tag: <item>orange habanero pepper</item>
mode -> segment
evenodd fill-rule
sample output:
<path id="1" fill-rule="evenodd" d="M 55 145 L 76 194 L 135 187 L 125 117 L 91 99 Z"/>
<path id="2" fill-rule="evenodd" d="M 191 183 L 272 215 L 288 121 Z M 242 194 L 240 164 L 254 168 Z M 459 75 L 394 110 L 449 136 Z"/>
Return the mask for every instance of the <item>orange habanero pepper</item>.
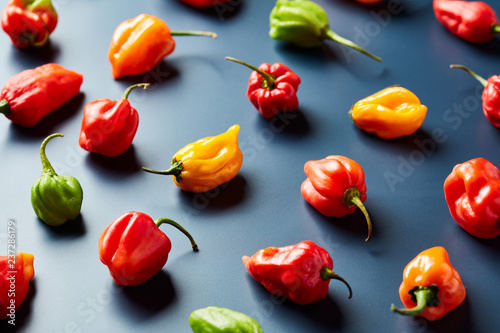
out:
<path id="1" fill-rule="evenodd" d="M 128 75 L 134 75 L 144 73 L 150 70 L 154 67 L 164 58 L 173 52 L 175 48 L 175 41 L 171 35 L 186 35 L 209 36 L 217 39 L 217 34 L 212 32 L 192 31 L 171 31 L 164 21 L 154 16 L 145 14 L 141 14 L 136 17 L 122 22 L 115 30 L 113 34 L 111 44 L 108 53 L 108 57 L 112 67 L 112 74 L 115 79 Z"/>
<path id="2" fill-rule="evenodd" d="M 410 91 L 400 86 L 391 86 L 359 101 L 353 106 L 349 113 L 356 126 L 367 132 L 376 134 L 383 139 L 392 139 L 413 134 L 422 124 L 425 118 L 427 111 L 427 107 L 421 104 L 417 96 Z"/>
<path id="3" fill-rule="evenodd" d="M 403 275 L 403 281 L 399 289 L 400 298 L 407 309 L 397 309 L 394 305 L 390 306 L 392 311 L 405 315 L 415 315 L 422 316 L 428 320 L 433 321 L 438 319 L 461 304 L 464 300 L 466 296 L 466 290 L 458 273 L 455 268 L 451 265 L 447 251 L 442 246 L 438 246 L 426 250 L 422 252 L 416 257 L 405 267 Z"/>

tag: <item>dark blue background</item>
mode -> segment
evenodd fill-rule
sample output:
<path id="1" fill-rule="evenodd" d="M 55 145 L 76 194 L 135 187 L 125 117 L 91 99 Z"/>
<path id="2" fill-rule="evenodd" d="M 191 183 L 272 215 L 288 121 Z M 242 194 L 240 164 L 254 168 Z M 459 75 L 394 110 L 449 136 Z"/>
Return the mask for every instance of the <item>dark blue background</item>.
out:
<path id="1" fill-rule="evenodd" d="M 500 330 L 498 311 L 500 239 L 480 240 L 464 232 L 451 218 L 443 194 L 443 182 L 455 164 L 481 156 L 500 166 L 498 150 L 499 133 L 482 114 L 480 95 L 483 87 L 465 72 L 449 69 L 451 63 L 465 64 L 486 78 L 500 72 L 500 39 L 480 45 L 470 44 L 453 36 L 434 18 L 431 1 L 391 0 L 375 6 L 365 6 L 350 0 L 317 0 L 328 12 L 332 29 L 383 58 L 383 64 L 331 42 L 317 48 L 303 50 L 268 38 L 269 16 L 274 0 L 233 0 L 228 5 L 205 11 L 194 9 L 175 0 L 126 1 L 54 0 L 60 19 L 49 45 L 39 50 L 17 50 L 4 33 L 0 34 L 0 83 L 26 69 L 53 61 L 85 75 L 80 95 L 32 128 L 22 128 L 0 118 L 0 213 L 2 254 L 6 253 L 7 221 L 16 220 L 18 250 L 35 254 L 35 277 L 25 303 L 17 313 L 16 326 L 18 332 L 190 332 L 188 317 L 192 310 L 211 305 L 227 307 L 256 317 L 265 332 L 491 332 Z M 164 269 L 144 285 L 128 288 L 117 287 L 97 255 L 97 242 L 102 231 L 113 219 L 130 210 L 143 211 L 154 218 L 169 217 L 183 224 L 197 240 L 201 252 L 193 253 L 185 236 L 172 228 L 162 226 L 174 245 Z M 346 287 L 334 281 L 327 299 L 304 307 L 273 297 L 247 273 L 240 259 L 264 247 L 292 245 L 308 238 L 322 246 L 332 255 L 335 270 L 350 282 L 355 296 L 348 301 Z M 445 246 L 468 291 L 465 303 L 435 323 L 399 316 L 389 310 L 391 303 L 402 306 L 398 293 L 404 266 L 422 250 L 438 245 Z M 169 178 L 141 172 L 139 167 L 166 168 L 176 150 L 203 137 L 220 134 L 235 123 L 241 126 L 239 141 L 245 160 L 236 179 L 207 194 L 183 193 Z M 310 207 L 300 195 L 304 162 L 333 154 L 345 155 L 357 161 L 364 168 L 368 190 L 366 204 L 374 223 L 373 240 L 367 244 L 365 219 L 359 211 L 343 218 L 326 218 Z M 220 38 L 177 37 L 177 50 L 150 73 L 114 81 L 106 54 L 113 31 L 120 22 L 142 13 L 158 15 L 174 30 L 190 29 L 216 31 Z M 133 145 L 123 156 L 111 159 L 88 153 L 77 146 L 84 104 L 101 97 L 118 99 L 128 85 L 142 80 L 153 84 L 148 91 L 134 91 L 129 98 L 142 118 Z M 412 90 L 428 108 L 427 119 L 413 136 L 385 141 L 358 129 L 346 113 L 356 101 L 395 83 Z M 30 187 L 40 175 L 39 146 L 44 137 L 57 131 L 66 135 L 49 143 L 47 153 L 58 173 L 76 176 L 85 191 L 81 217 L 58 228 L 48 227 L 35 216 L 30 203 Z M 300 109 L 279 119 L 264 120 L 245 97 L 249 69 L 224 60 L 229 55 L 253 64 L 283 62 L 301 76 Z M 0 325 L 2 332 L 13 328 L 4 321 Z M 487 1 L 499 13 L 499 3 Z"/>

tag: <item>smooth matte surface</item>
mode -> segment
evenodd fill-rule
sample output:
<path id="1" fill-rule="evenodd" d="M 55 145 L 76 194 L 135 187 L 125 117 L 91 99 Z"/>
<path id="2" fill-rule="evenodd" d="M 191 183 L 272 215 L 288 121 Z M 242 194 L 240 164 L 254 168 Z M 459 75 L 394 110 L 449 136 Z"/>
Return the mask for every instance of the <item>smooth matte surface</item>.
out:
<path id="1" fill-rule="evenodd" d="M 455 164 L 481 156 L 500 166 L 498 147 L 500 133 L 483 116 L 480 100 L 481 85 L 463 71 L 448 69 L 453 62 L 466 65 L 485 77 L 500 73 L 500 39 L 474 46 L 451 35 L 434 17 L 431 0 L 391 0 L 375 6 L 365 6 L 350 0 L 317 0 L 328 12 L 332 29 L 383 58 L 383 64 L 331 42 L 313 49 L 300 49 L 268 38 L 269 16 L 274 0 L 233 0 L 228 5 L 210 10 L 196 10 L 174 0 L 123 1 L 53 0 L 61 18 L 48 46 L 40 50 L 17 50 L 4 33 L 0 33 L 0 83 L 19 72 L 52 61 L 85 75 L 81 94 L 33 128 L 21 128 L 0 116 L 0 254 L 6 254 L 7 221 L 16 220 L 18 250 L 35 254 L 35 276 L 28 296 L 16 317 L 16 332 L 190 332 L 188 317 L 192 310 L 211 305 L 227 307 L 256 317 L 265 332 L 496 332 L 500 326 L 498 311 L 500 238 L 482 241 L 464 232 L 451 218 L 443 195 L 443 182 Z M 183 224 L 197 240 L 201 252 L 193 253 L 185 236 L 173 228 L 162 226 L 174 245 L 164 269 L 144 285 L 128 288 L 117 287 L 97 255 L 97 242 L 102 231 L 113 219 L 130 210 L 143 211 L 154 218 L 169 217 Z M 330 252 L 336 272 L 350 282 L 355 296 L 349 301 L 346 287 L 333 280 L 328 298 L 304 307 L 273 297 L 246 272 L 240 258 L 265 247 L 295 244 L 309 238 Z M 394 314 L 389 310 L 391 303 L 402 307 L 398 292 L 404 266 L 422 250 L 438 245 L 445 246 L 467 289 L 467 298 L 459 308 L 433 323 Z M 245 160 L 236 179 L 207 194 L 183 193 L 169 178 L 142 172 L 139 167 L 166 168 L 176 150 L 203 137 L 220 134 L 236 123 L 241 126 L 239 141 Z M 374 223 L 373 241 L 366 243 L 366 224 L 360 211 L 343 218 L 325 218 L 305 202 L 300 193 L 304 162 L 334 154 L 345 155 L 355 160 L 364 168 L 368 190 L 366 204 Z M 174 30 L 215 30 L 220 38 L 177 37 L 177 50 L 150 73 L 113 81 L 107 52 L 113 31 L 118 24 L 141 13 L 156 14 Z M 143 80 L 152 84 L 151 89 L 131 92 L 130 101 L 140 111 L 140 125 L 132 147 L 121 157 L 107 158 L 85 152 L 77 145 L 84 104 L 101 97 L 119 99 L 127 86 Z M 346 113 L 356 101 L 395 83 L 412 90 L 430 110 L 420 130 L 412 136 L 388 141 L 360 131 Z M 46 153 L 58 172 L 78 178 L 85 192 L 81 218 L 55 229 L 38 220 L 30 205 L 30 187 L 40 175 L 39 147 L 42 139 L 56 131 L 66 135 L 49 143 Z M 303 78 L 299 91 L 300 110 L 271 120 L 263 119 L 245 97 L 249 70 L 223 58 L 230 55 L 253 64 L 283 62 Z M 2 333 L 13 330 L 5 321 L 0 324 Z M 500 3 L 487 1 L 499 13 Z"/>

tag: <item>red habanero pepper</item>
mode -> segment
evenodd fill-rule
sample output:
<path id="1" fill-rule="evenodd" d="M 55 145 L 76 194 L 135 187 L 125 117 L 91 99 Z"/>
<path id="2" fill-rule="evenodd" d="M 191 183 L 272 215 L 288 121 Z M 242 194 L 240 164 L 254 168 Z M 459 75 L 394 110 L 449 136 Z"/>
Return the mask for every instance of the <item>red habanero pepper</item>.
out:
<path id="1" fill-rule="evenodd" d="M 127 88 L 123 96 L 119 101 L 115 101 L 105 98 L 92 101 L 86 104 L 84 108 L 84 113 L 79 140 L 79 146 L 90 152 L 95 152 L 105 156 L 112 157 L 123 154 L 131 145 L 136 133 L 139 122 L 139 116 L 137 110 L 131 106 L 127 98 L 132 90 L 138 87 L 144 87 L 145 90 L 149 85 L 148 83 L 139 83 L 131 86 Z"/>
<path id="2" fill-rule="evenodd" d="M 364 172 L 361 166 L 356 162 L 346 157 L 337 155 L 332 155 L 320 160 L 306 162 L 304 168 L 307 178 L 302 184 L 301 189 L 302 196 L 307 201 L 323 215 L 331 217 L 342 217 L 348 214 L 352 214 L 358 207 L 365 216 L 368 227 L 368 234 L 366 241 L 371 240 L 372 228 L 371 220 L 363 203 L 366 199 L 366 188 Z"/>
<path id="3" fill-rule="evenodd" d="M 221 5 L 230 1 L 232 0 L 180 0 L 183 2 L 193 7 L 201 8 L 205 8 L 213 6 Z"/>
<path id="4" fill-rule="evenodd" d="M 470 234 L 479 238 L 490 239 L 500 235 L 500 172 L 498 168 L 486 159 L 482 158 L 476 158 L 456 165 L 444 183 L 444 191 L 445 197 L 450 213 L 455 221 L 459 225 Z"/>
<path id="5" fill-rule="evenodd" d="M 260 250 L 250 257 L 243 255 L 242 260 L 246 268 L 253 278 L 263 285 L 268 291 L 277 296 L 285 296 L 297 304 L 304 305 L 319 301 L 328 295 L 330 278 L 342 281 L 349 289 L 349 298 L 352 298 L 352 290 L 348 283 L 341 277 L 332 271 L 333 267 L 333 262 L 330 256 L 326 250 L 311 241 L 302 241 L 300 243 L 283 247 L 271 247 Z"/>
<path id="6" fill-rule="evenodd" d="M 9 36 L 13 44 L 19 48 L 25 48 L 29 46 L 40 47 L 45 45 L 48 41 L 49 36 L 53 31 L 57 25 L 58 19 L 57 13 L 50 0 L 10 0 L 2 12 L 1 19 L 2 28 Z"/>
<path id="7" fill-rule="evenodd" d="M 10 120 L 14 123 L 22 126 L 29 127 L 33 126 L 50 113 L 56 110 L 75 96 L 79 94 L 81 85 L 83 81 L 83 75 L 67 69 L 57 64 L 50 63 L 38 67 L 34 69 L 28 69 L 10 78 L 5 84 L 0 93 L 0 113 L 2 113 Z"/>
<path id="8" fill-rule="evenodd" d="M 450 68 L 457 68 L 462 69 L 466 71 L 470 74 L 477 80 L 485 87 L 482 94 L 482 100 L 483 112 L 486 117 L 495 128 L 500 128 L 500 76 L 496 75 L 491 76 L 488 80 L 486 80 L 472 71 L 466 67 L 461 65 L 450 65 Z"/>
<path id="9" fill-rule="evenodd" d="M 164 21 L 154 16 L 145 14 L 141 14 L 134 18 L 120 23 L 113 33 L 111 44 L 108 53 L 108 58 L 112 66 L 112 74 L 115 79 L 125 76 L 145 73 L 153 68 L 164 58 L 173 52 L 176 44 L 171 35 L 208 36 L 213 38 L 217 38 L 217 34 L 211 32 L 193 31 L 171 31 Z"/>
<path id="10" fill-rule="evenodd" d="M 495 11 L 487 4 L 481 1 L 453 1 L 433 0 L 433 7 L 436 19 L 453 34 L 469 42 L 476 43 L 482 43 L 492 40 L 500 31 L 500 25 Z"/>
<path id="11" fill-rule="evenodd" d="M 270 118 L 282 111 L 293 111 L 297 109 L 299 105 L 297 95 L 298 87 L 301 82 L 301 78 L 285 65 L 280 63 L 276 63 L 272 65 L 264 63 L 257 68 L 253 66 L 234 58 L 227 57 L 224 59 L 230 60 L 243 65 L 253 70 L 249 79 L 249 83 L 247 91 L 247 96 L 256 109 L 266 118 Z"/>
<path id="12" fill-rule="evenodd" d="M 421 316 L 430 321 L 437 320 L 461 304 L 464 300 L 466 296 L 466 290 L 458 273 L 455 268 L 451 265 L 447 251 L 442 246 L 438 246 L 423 251 L 406 266 L 403 273 L 403 281 L 400 286 L 399 290 L 400 298 L 407 309 L 397 309 L 394 305 L 390 306 L 392 311 L 405 315 L 412 315 Z"/>
<path id="13" fill-rule="evenodd" d="M 98 247 L 100 259 L 108 268 L 113 279 L 118 285 L 128 286 L 141 284 L 149 279 L 163 268 L 168 258 L 168 255 L 171 249 L 171 241 L 159 228 L 161 224 L 169 224 L 177 228 L 189 238 L 194 251 L 198 251 L 198 247 L 193 238 L 185 229 L 176 222 L 167 218 L 161 218 L 155 221 L 149 216 L 140 212 L 130 211 L 120 216 L 108 225 L 100 236 Z"/>
<path id="14" fill-rule="evenodd" d="M 7 318 L 15 319 L 15 312 L 23 303 L 29 291 L 29 282 L 34 278 L 34 269 L 33 264 L 34 256 L 31 254 L 17 252 L 16 255 L 0 256 L 0 321 Z M 14 284 L 15 288 L 11 288 L 12 284 Z M 10 316 L 14 315 L 14 318 Z"/>

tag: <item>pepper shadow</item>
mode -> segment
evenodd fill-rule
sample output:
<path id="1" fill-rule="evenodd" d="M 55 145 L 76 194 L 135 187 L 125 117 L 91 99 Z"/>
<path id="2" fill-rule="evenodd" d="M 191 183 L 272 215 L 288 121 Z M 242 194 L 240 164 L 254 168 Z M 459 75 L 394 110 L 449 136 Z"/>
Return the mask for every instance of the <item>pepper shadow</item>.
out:
<path id="1" fill-rule="evenodd" d="M 261 128 L 269 127 L 274 133 L 286 135 L 292 137 L 300 137 L 305 136 L 311 133 L 312 129 L 310 124 L 305 114 L 309 113 L 306 108 L 300 107 L 297 110 L 289 112 L 281 112 L 269 119 L 259 116 L 257 123 L 258 127 Z"/>
<path id="2" fill-rule="evenodd" d="M 14 325 L 8 323 L 10 318 L 0 321 L 0 332 L 5 333 L 18 332 L 30 322 L 31 318 L 32 306 L 33 300 L 35 296 L 37 291 L 36 282 L 36 277 L 30 281 L 28 293 L 25 299 L 20 307 L 17 310 L 16 308 Z"/>
<path id="3" fill-rule="evenodd" d="M 237 205 L 245 199 L 245 189 L 247 185 L 245 178 L 239 174 L 230 181 L 220 185 L 214 189 L 203 193 L 197 193 L 186 191 L 181 191 L 180 198 L 183 205 L 189 206 L 193 209 L 206 212 L 219 212 L 223 210 Z"/>
<path id="4" fill-rule="evenodd" d="M 169 63 L 166 58 L 160 61 L 156 66 L 147 72 L 134 75 L 119 77 L 116 81 L 125 83 L 124 89 L 132 84 L 141 83 L 149 83 L 150 85 L 149 89 L 154 89 L 155 86 L 163 84 L 174 79 L 180 75 L 179 71 L 170 61 Z"/>
<path id="5" fill-rule="evenodd" d="M 47 224 L 37 217 L 38 222 L 42 225 L 43 230 L 45 230 L 48 238 L 53 239 L 65 239 L 63 240 L 79 238 L 86 234 L 86 229 L 84 221 L 82 214 L 79 214 L 78 217 L 73 220 L 70 220 L 59 226 L 51 226 Z"/>
<path id="6" fill-rule="evenodd" d="M 48 115 L 35 125 L 31 127 L 25 127 L 12 123 L 9 129 L 10 133 L 9 134 L 11 139 L 17 141 L 39 141 L 44 138 L 53 133 L 55 128 L 61 123 L 75 115 L 82 106 L 84 99 L 84 93 L 79 93 L 79 94 L 66 103 L 58 109 Z"/>
<path id="7" fill-rule="evenodd" d="M 10 64 L 17 66 L 21 71 L 30 68 L 34 68 L 43 65 L 43 64 L 56 62 L 56 58 L 58 57 L 60 52 L 60 48 L 58 44 L 54 42 L 49 38 L 47 44 L 40 48 L 34 47 L 28 47 L 23 49 L 19 49 L 12 45 L 11 52 L 10 56 L 11 58 Z"/>
<path id="8" fill-rule="evenodd" d="M 89 153 L 85 159 L 85 163 L 89 165 L 90 167 L 99 169 L 104 171 L 109 172 L 109 176 L 106 180 L 111 180 L 115 178 L 121 180 L 124 175 L 130 175 L 141 171 L 142 163 L 138 160 L 133 143 L 124 153 L 118 156 L 114 157 L 103 156 L 103 155 L 96 153 Z"/>
<path id="9" fill-rule="evenodd" d="M 475 237 L 469 234 L 467 236 L 471 237 L 480 244 L 485 247 L 490 251 L 494 251 L 498 254 L 500 254 L 500 235 L 495 237 L 491 239 L 483 239 Z M 467 233 L 466 231 L 461 228 L 463 232 Z"/>
<path id="10" fill-rule="evenodd" d="M 419 326 L 427 328 L 428 331 L 432 332 L 447 333 L 447 332 L 462 333 L 474 332 L 475 330 L 472 324 L 470 313 L 470 306 L 468 298 L 465 298 L 464 302 L 438 320 L 434 321 L 428 321 L 422 318 L 414 317 L 409 319 L 414 321 L 413 326 L 419 327 Z"/>
<path id="11" fill-rule="evenodd" d="M 177 297 L 170 275 L 161 269 L 160 271 L 147 281 L 139 285 L 124 287 L 123 292 L 117 295 L 115 306 L 123 313 L 124 317 L 134 322 L 138 320 L 145 320 L 153 316 L 174 303 Z"/>
<path id="12" fill-rule="evenodd" d="M 187 8 L 188 10 L 196 12 L 198 14 L 219 19 L 222 22 L 227 19 L 231 19 L 235 17 L 240 14 L 243 9 L 245 5 L 245 0 L 230 0 L 225 3 L 215 4 L 212 6 L 205 8 L 199 8 L 191 6 L 185 3 L 178 0 L 182 6 Z"/>

